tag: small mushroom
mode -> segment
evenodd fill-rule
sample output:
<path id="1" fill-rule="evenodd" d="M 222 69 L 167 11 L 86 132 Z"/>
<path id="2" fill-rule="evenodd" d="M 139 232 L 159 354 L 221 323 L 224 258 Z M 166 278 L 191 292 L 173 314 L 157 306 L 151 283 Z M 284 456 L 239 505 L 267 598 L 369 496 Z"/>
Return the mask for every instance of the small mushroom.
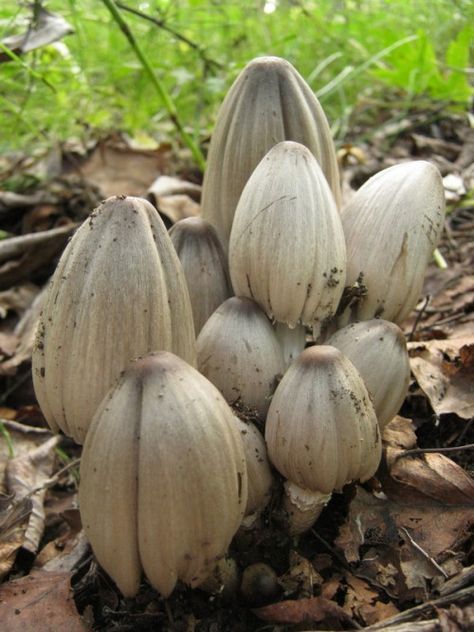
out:
<path id="1" fill-rule="evenodd" d="M 134 361 L 105 398 L 95 415 L 85 442 L 81 461 L 80 510 L 85 533 L 99 562 L 114 580 L 125 596 L 134 596 L 138 589 L 142 570 L 154 587 L 165 597 L 170 596 L 178 579 L 192 587 L 200 585 L 212 572 L 217 562 L 225 553 L 242 520 L 247 502 L 247 474 L 242 440 L 231 410 L 216 388 L 192 367 L 170 352 L 158 352 Z"/>
<path id="2" fill-rule="evenodd" d="M 267 417 L 265 435 L 270 460 L 276 468 L 290 483 L 286 486 L 287 498 L 286 503 L 291 503 L 289 514 L 289 532 L 295 534 L 304 531 L 312 524 L 333 492 L 341 490 L 344 485 L 355 480 L 365 481 L 375 473 L 381 457 L 381 440 L 375 412 L 363 380 L 351 362 L 340 351 L 330 346 L 311 346 L 302 352 L 285 373 L 273 396 Z"/>
<path id="3" fill-rule="evenodd" d="M 353 363 L 363 379 L 373 403 L 381 430 L 392 420 L 399 410 L 406 396 L 410 377 L 410 367 L 405 336 L 399 327 L 393 323 L 380 319 L 371 320 L 351 324 L 338 331 L 328 339 L 327 344 L 337 348 Z"/>
<path id="4" fill-rule="evenodd" d="M 277 380 L 283 372 L 284 368 L 282 353 L 271 324 L 264 313 L 255 302 L 247 298 L 230 297 L 210 317 L 199 334 L 197 342 L 198 354 L 198 368 L 222 393 L 230 404 L 238 403 L 249 409 L 254 410 L 261 418 L 265 417 Z"/>
<path id="5" fill-rule="evenodd" d="M 195 217 L 180 220 L 170 228 L 169 234 L 183 268 L 190 296 L 193 312 L 195 332 L 197 336 L 205 323 L 214 311 L 228 298 L 232 295 L 232 291 L 228 271 L 227 259 L 215 230 L 211 224 L 201 218 Z"/>

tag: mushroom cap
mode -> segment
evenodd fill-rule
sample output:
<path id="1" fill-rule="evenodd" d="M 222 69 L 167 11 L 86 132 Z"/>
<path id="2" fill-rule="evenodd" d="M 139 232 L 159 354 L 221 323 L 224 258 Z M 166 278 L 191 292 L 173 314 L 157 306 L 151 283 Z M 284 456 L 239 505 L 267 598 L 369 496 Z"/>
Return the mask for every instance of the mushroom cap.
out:
<path id="1" fill-rule="evenodd" d="M 267 415 L 265 436 L 270 460 L 283 476 L 303 489 L 328 495 L 354 480 L 367 480 L 376 472 L 381 456 L 381 439 L 376 417 L 369 395 L 360 375 L 352 364 L 339 350 L 327 345 L 309 347 L 294 361 L 283 377 L 275 392 Z"/>
<path id="2" fill-rule="evenodd" d="M 298 143 L 287 141 L 275 145 L 259 163 L 245 186 L 236 211 L 229 246 L 229 267 L 235 295 L 248 297 L 256 300 L 269 317 L 293 327 L 299 322 L 310 325 L 323 322 L 334 314 L 342 294 L 345 280 L 346 250 L 341 221 L 329 186 L 315 158 L 307 148 Z"/>
<path id="3" fill-rule="evenodd" d="M 179 580 L 193 587 L 199 585 L 212 571 L 216 562 L 226 551 L 241 522 L 247 502 L 247 478 L 244 449 L 232 412 L 216 388 L 187 363 L 169 352 L 159 352 L 134 361 L 105 398 L 95 416 L 85 442 L 81 463 L 80 510 L 85 531 L 99 562 L 115 581 L 126 597 L 137 593 L 142 570 L 156 589 L 166 598 Z"/>
<path id="4" fill-rule="evenodd" d="M 255 58 L 242 70 L 230 89 L 218 113 L 214 132 L 212 136 L 208 154 L 207 168 L 204 178 L 202 196 L 202 215 L 215 226 L 223 245 L 227 246 L 236 207 L 243 189 L 252 172 L 263 157 L 276 144 L 285 140 L 292 140 L 306 145 L 323 169 L 337 204 L 340 200 L 340 181 L 335 148 L 325 113 L 311 89 L 294 67 L 286 60 L 272 56 Z"/>
<path id="5" fill-rule="evenodd" d="M 432 164 L 425 161 L 411 161 L 384 169 L 368 180 L 356 193 L 342 210 L 341 215 L 347 246 L 347 285 L 353 285 L 362 274 L 362 280 L 367 289 L 367 294 L 351 307 L 346 309 L 338 321 L 340 328 L 351 322 L 366 320 L 377 317 L 397 323 L 402 322 L 415 306 L 420 296 L 427 266 L 441 236 L 444 225 L 445 200 L 442 179 L 438 169 Z"/>
<path id="6" fill-rule="evenodd" d="M 198 216 L 181 220 L 172 226 L 169 232 L 170 237 L 182 265 L 188 288 L 192 306 L 196 337 L 205 323 L 211 315 L 232 293 L 228 269 L 227 259 L 215 229 L 210 223 Z"/>
<path id="7" fill-rule="evenodd" d="M 222 393 L 228 402 L 232 404 L 237 403 L 254 410 L 263 418 L 267 412 L 271 396 L 276 386 L 277 380 L 284 372 L 284 363 L 281 349 L 270 322 L 264 313 L 255 302 L 248 298 L 230 297 L 210 317 L 199 334 L 197 342 L 198 354 L 198 368 Z"/>
<path id="8" fill-rule="evenodd" d="M 393 323 L 380 319 L 371 320 L 351 324 L 339 330 L 328 339 L 327 344 L 338 348 L 354 365 L 363 379 L 373 403 L 380 427 L 384 428 L 398 412 L 406 396 L 410 377 L 410 367 L 405 336 L 399 327 Z"/>
<path id="9" fill-rule="evenodd" d="M 40 319 L 32 361 L 34 387 L 41 408 L 50 427 L 55 431 L 62 431 L 82 444 L 93 416 L 99 404 L 120 373 L 134 357 L 152 350 L 170 350 L 190 363 L 196 365 L 196 347 L 190 300 L 182 269 L 164 225 L 155 208 L 143 199 L 119 196 L 110 198 L 100 205 L 78 229 L 63 253 L 49 287 Z"/>

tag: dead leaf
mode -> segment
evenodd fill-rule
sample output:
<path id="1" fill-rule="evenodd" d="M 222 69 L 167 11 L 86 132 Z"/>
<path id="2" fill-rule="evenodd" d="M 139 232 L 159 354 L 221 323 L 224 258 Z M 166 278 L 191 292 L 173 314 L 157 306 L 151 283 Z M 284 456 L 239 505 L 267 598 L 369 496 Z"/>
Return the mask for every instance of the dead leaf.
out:
<path id="1" fill-rule="evenodd" d="M 366 625 L 370 625 L 394 615 L 399 612 L 392 602 L 385 603 L 380 600 L 379 592 L 372 588 L 368 582 L 346 571 L 344 577 L 347 588 L 343 608 L 349 616 L 361 619 Z"/>
<path id="2" fill-rule="evenodd" d="M 420 387 L 428 398 L 433 409 L 438 415 L 450 413 L 454 413 L 463 418 L 468 419 L 474 416 L 474 390 L 473 386 L 474 372 L 474 337 L 470 336 L 466 338 L 458 338 L 446 340 L 432 340 L 424 342 L 408 343 L 411 369 Z"/>
<path id="3" fill-rule="evenodd" d="M 187 195 L 173 195 L 159 198 L 157 207 L 159 212 L 164 215 L 173 223 L 189 217 L 197 217 L 200 212 L 200 206 Z"/>
<path id="4" fill-rule="evenodd" d="M 59 436 L 52 436 L 41 445 L 26 454 L 9 460 L 6 467 L 5 476 L 8 492 L 15 495 L 15 499 L 19 500 L 26 497 L 32 497 L 32 510 L 24 540 L 23 547 L 32 553 L 36 553 L 44 530 L 44 497 L 46 489 L 44 485 L 50 479 L 55 463 L 55 448 L 59 441 Z"/>
<path id="5" fill-rule="evenodd" d="M 84 632 L 86 628 L 75 607 L 70 584 L 71 574 L 67 572 L 55 572 L 33 571 L 29 576 L 3 584 L 0 588 L 0 617 L 3 629 L 9 632 L 25 632 L 29 631 L 42 632 L 56 632 L 63 630 L 69 632 Z"/>
<path id="6" fill-rule="evenodd" d="M 0 289 L 5 289 L 26 278 L 37 269 L 48 262 L 61 251 L 70 235 L 74 232 L 76 225 L 72 224 L 49 230 L 10 238 L 0 241 Z"/>
<path id="7" fill-rule="evenodd" d="M 1 332 L 0 330 L 0 362 L 4 357 L 10 358 L 14 354 L 19 342 L 19 340 L 17 336 L 11 333 Z"/>
<path id="8" fill-rule="evenodd" d="M 290 551 L 289 558 L 289 571 L 279 578 L 278 582 L 283 589 L 285 596 L 293 595 L 297 594 L 298 598 L 305 597 L 313 597 L 315 588 L 322 585 L 323 580 L 310 561 L 295 551 Z"/>
<path id="9" fill-rule="evenodd" d="M 353 625 L 353 621 L 344 611 L 340 606 L 333 602 L 321 597 L 313 597 L 308 599 L 290 600 L 284 601 L 254 609 L 253 612 L 258 618 L 275 623 L 289 623 L 318 622 L 330 619 Z"/>
<path id="10" fill-rule="evenodd" d="M 47 571 L 53 572 L 65 571 L 72 572 L 77 566 L 90 552 L 90 546 L 83 531 L 73 534 L 69 533 L 48 543 L 40 552 L 35 561 L 34 568 L 42 568 Z"/>
<path id="11" fill-rule="evenodd" d="M 27 528 L 32 507 L 32 502 L 30 498 L 24 498 L 18 502 L 13 502 L 12 497 L 0 496 L 0 581 L 9 573 L 12 568 L 15 561 L 17 551 L 23 545 L 25 534 Z"/>
<path id="12" fill-rule="evenodd" d="M 132 149 L 124 143 L 115 143 L 109 140 L 100 142 L 85 161 L 79 168 L 82 177 L 95 186 L 99 188 L 104 198 L 114 195 L 143 195 L 161 172 L 166 168 L 168 157 L 168 147 L 160 148 L 153 150 L 140 150 Z"/>
<path id="13" fill-rule="evenodd" d="M 383 482 L 385 492 L 390 498 L 409 503 L 434 501 L 447 506 L 463 506 L 474 508 L 474 481 L 462 468 L 453 461 L 442 454 L 434 453 L 427 453 L 410 456 L 401 457 L 407 449 L 413 449 L 416 444 L 416 439 L 412 421 L 397 415 L 386 428 L 383 437 L 384 449 L 389 472 L 390 480 L 386 478 Z"/>
<path id="14" fill-rule="evenodd" d="M 73 33 L 73 29 L 69 24 L 61 15 L 45 10 L 40 4 L 39 8 L 35 6 L 30 19 L 30 23 L 27 31 L 21 34 L 8 37 L 3 39 L 2 43 L 17 54 L 26 53 L 55 42 L 61 39 L 68 34 Z M 0 61 L 7 61 L 11 59 L 6 53 L 0 52 Z"/>

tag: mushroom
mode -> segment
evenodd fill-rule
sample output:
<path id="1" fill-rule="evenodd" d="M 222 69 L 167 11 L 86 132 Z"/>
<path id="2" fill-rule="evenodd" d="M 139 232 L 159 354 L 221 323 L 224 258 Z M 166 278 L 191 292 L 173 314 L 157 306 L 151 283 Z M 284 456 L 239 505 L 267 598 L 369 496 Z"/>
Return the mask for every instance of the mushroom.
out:
<path id="1" fill-rule="evenodd" d="M 170 228 L 169 234 L 177 253 L 183 268 L 189 291 L 193 313 L 196 337 L 210 316 L 232 293 L 228 271 L 227 259 L 215 230 L 211 224 L 201 218 L 194 217 L 180 220 Z"/>
<path id="2" fill-rule="evenodd" d="M 242 420 L 236 416 L 234 418 L 238 427 L 240 430 L 246 461 L 248 484 L 248 493 L 247 504 L 245 512 L 244 523 L 244 527 L 250 527 L 254 524 L 257 517 L 269 502 L 271 495 L 273 480 L 265 442 L 264 438 L 256 426 L 256 425 L 250 422 Z"/>
<path id="3" fill-rule="evenodd" d="M 258 165 L 245 186 L 236 211 L 229 246 L 229 263 L 232 285 L 237 296 L 246 296 L 256 300 L 269 317 L 293 327 L 300 322 L 318 328 L 334 314 L 342 294 L 345 280 L 346 253 L 344 236 L 340 219 L 332 193 L 316 160 L 307 148 L 295 142 L 285 141 L 273 147 Z"/>
<path id="4" fill-rule="evenodd" d="M 379 317 L 397 323 L 402 322 L 416 305 L 420 295 L 427 266 L 438 243 L 444 226 L 445 199 L 441 175 L 434 165 L 425 161 L 412 161 L 387 168 L 373 176 L 360 188 L 343 209 L 341 215 L 347 246 L 347 285 L 352 286 L 361 280 L 366 288 L 366 294 L 344 310 L 338 321 L 338 326 L 342 327 L 349 323 Z"/>
<path id="5" fill-rule="evenodd" d="M 276 386 L 277 380 L 284 372 L 284 364 L 281 350 L 270 322 L 264 313 L 255 302 L 248 298 L 230 297 L 210 317 L 199 334 L 197 341 L 198 357 L 198 368 L 222 393 L 230 404 L 238 404 L 253 411 L 263 419 L 267 412 L 271 396 Z"/>
<path id="6" fill-rule="evenodd" d="M 381 457 L 381 440 L 375 412 L 363 380 L 351 362 L 339 351 L 332 346 L 323 345 L 306 348 L 289 368 L 275 391 L 267 416 L 265 434 L 269 457 L 274 466 L 288 481 L 285 488 L 290 533 L 296 534 L 308 529 L 316 519 L 334 491 L 339 491 L 347 483 L 357 480 L 365 481 L 375 473 Z"/>
<path id="7" fill-rule="evenodd" d="M 330 129 L 324 111 L 307 83 L 288 61 L 275 57 L 260 57 L 251 61 L 238 76 L 228 93 L 219 111 L 214 132 L 211 139 L 202 193 L 202 216 L 214 225 L 225 248 L 227 247 L 235 210 L 244 186 L 258 163 L 276 143 L 286 140 L 292 140 L 304 144 L 320 164 L 337 203 L 340 199 L 340 181 L 336 155 Z"/>
<path id="8" fill-rule="evenodd" d="M 392 420 L 399 410 L 406 396 L 410 377 L 410 367 L 405 336 L 399 327 L 393 323 L 380 319 L 371 320 L 351 324 L 338 331 L 328 339 L 327 344 L 337 348 L 353 363 L 363 379 L 373 403 L 381 430 Z"/>
<path id="9" fill-rule="evenodd" d="M 192 367 L 172 353 L 160 352 L 136 360 L 123 373 L 119 381 L 106 396 L 95 415 L 83 448 L 79 496 L 82 524 L 98 561 L 114 580 L 124 596 L 134 596 L 138 591 L 142 570 L 154 587 L 165 597 L 170 596 L 178 579 L 192 587 L 200 585 L 213 570 L 218 559 L 224 555 L 241 522 L 247 502 L 247 475 L 242 441 L 231 410 L 215 387 Z"/>
<path id="10" fill-rule="evenodd" d="M 34 387 L 38 401 L 48 423 L 54 431 L 62 431 L 82 444 L 96 408 L 120 373 L 132 358 L 152 350 L 170 350 L 190 363 L 196 365 L 196 347 L 190 300 L 181 265 L 162 221 L 153 206 L 145 200 L 131 197 L 112 197 L 100 205 L 80 227 L 65 249 L 52 279 L 41 314 L 32 361 Z"/>

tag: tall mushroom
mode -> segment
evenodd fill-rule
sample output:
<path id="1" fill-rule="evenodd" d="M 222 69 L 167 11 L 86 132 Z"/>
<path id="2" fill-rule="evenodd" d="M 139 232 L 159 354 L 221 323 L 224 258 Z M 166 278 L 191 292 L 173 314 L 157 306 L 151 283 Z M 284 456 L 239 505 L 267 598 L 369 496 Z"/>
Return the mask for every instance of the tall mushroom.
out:
<path id="1" fill-rule="evenodd" d="M 345 280 L 346 250 L 341 222 L 332 193 L 316 160 L 307 148 L 298 143 L 286 141 L 274 146 L 258 165 L 245 186 L 236 211 L 229 246 L 229 264 L 232 284 L 236 295 L 249 297 L 257 301 L 269 317 L 293 327 L 300 322 L 318 328 L 334 314 L 341 296 Z"/>
<path id="2" fill-rule="evenodd" d="M 202 216 L 214 225 L 225 248 L 228 242 L 236 207 L 244 186 L 258 163 L 275 144 L 287 139 L 304 144 L 320 164 L 337 203 L 340 199 L 340 181 L 335 150 L 329 126 L 323 110 L 307 83 L 289 62 L 277 57 L 260 57 L 251 61 L 238 76 L 228 93 L 218 113 L 215 129 L 212 135 L 202 193 Z"/>
<path id="3" fill-rule="evenodd" d="M 193 587 L 201 584 L 213 570 L 217 561 L 226 551 L 241 522 L 247 502 L 247 476 L 244 451 L 239 429 L 233 418 L 233 413 L 215 387 L 184 361 L 169 352 L 159 352 L 136 360 L 124 373 L 102 402 L 94 418 L 83 448 L 79 497 L 82 523 L 98 561 L 111 576 L 125 596 L 134 596 L 138 589 L 142 570 L 156 590 L 166 597 L 171 594 L 178 579 Z"/>
<path id="4" fill-rule="evenodd" d="M 189 296 L 181 265 L 162 221 L 151 204 L 142 199 L 129 197 L 112 197 L 99 206 L 81 226 L 67 246 L 54 273 L 42 310 L 33 356 L 33 378 L 35 391 L 41 408 L 51 429 L 61 431 L 82 443 L 97 406 L 120 373 L 132 358 L 152 350 L 170 350 L 195 366 L 196 360 L 195 337 Z"/>

